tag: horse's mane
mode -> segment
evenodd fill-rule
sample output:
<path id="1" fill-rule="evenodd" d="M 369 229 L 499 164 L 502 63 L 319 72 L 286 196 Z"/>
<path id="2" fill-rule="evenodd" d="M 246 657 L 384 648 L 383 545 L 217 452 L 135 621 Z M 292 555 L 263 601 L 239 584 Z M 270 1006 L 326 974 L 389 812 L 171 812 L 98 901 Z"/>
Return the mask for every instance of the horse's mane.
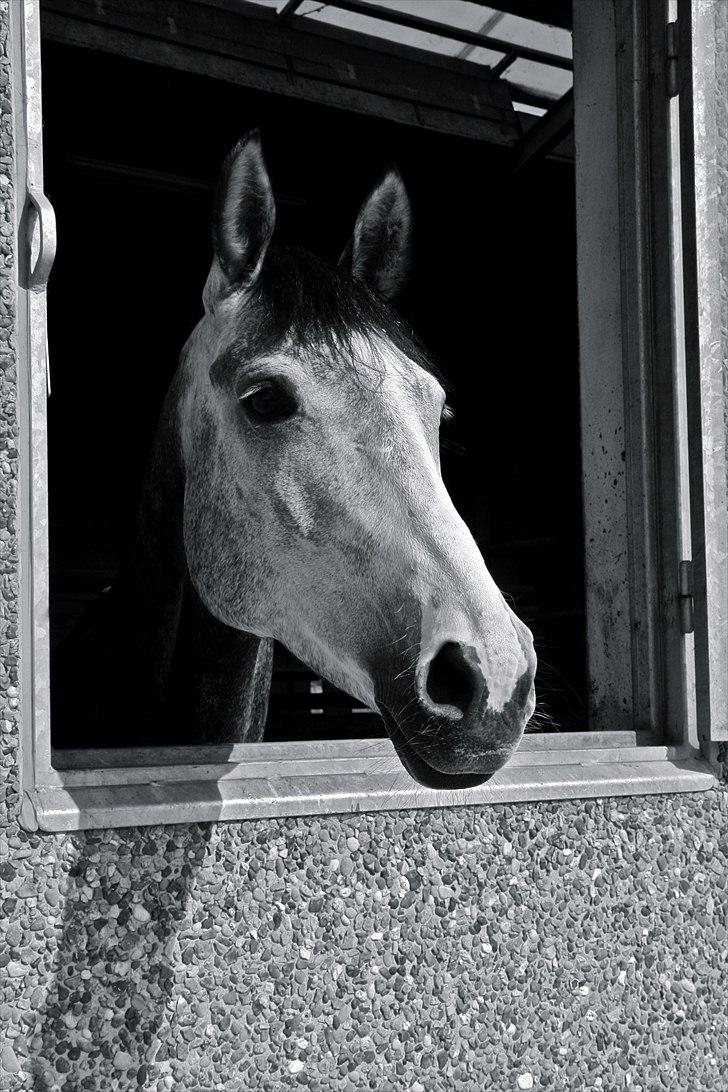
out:
<path id="1" fill-rule="evenodd" d="M 353 339 L 379 337 L 391 343 L 407 357 L 443 382 L 443 377 L 423 346 L 405 320 L 386 302 L 361 281 L 343 270 L 332 267 L 304 248 L 276 245 L 269 249 L 260 275 L 246 303 L 247 319 L 241 348 L 246 355 L 253 356 L 272 351 L 284 344 L 305 350 L 309 347 L 344 365 L 354 359 Z"/>

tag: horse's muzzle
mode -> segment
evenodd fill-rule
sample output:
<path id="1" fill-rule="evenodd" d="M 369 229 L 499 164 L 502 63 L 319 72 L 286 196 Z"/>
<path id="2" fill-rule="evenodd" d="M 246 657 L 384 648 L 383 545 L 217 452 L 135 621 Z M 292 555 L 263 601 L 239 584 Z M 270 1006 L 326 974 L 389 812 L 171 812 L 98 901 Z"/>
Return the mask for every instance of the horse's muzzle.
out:
<path id="1" fill-rule="evenodd" d="M 410 774 L 423 785 L 436 788 L 468 788 L 484 783 L 507 762 L 517 748 L 533 709 L 536 660 L 531 647 L 526 656 L 526 667 L 514 682 L 511 695 L 499 709 L 491 705 L 488 685 L 472 648 L 449 641 L 427 663 L 421 663 L 413 674 L 399 678 L 395 684 L 387 689 L 386 700 L 378 702 L 378 707 L 399 757 Z"/>

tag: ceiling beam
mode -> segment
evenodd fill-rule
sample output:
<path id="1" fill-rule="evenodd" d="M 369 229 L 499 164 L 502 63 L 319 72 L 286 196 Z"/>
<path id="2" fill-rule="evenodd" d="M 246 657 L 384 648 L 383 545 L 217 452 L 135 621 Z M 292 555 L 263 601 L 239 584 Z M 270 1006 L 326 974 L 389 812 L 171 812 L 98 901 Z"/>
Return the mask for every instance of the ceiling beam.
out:
<path id="1" fill-rule="evenodd" d="M 515 148 L 522 134 L 521 120 L 513 108 L 509 89 L 503 81 L 492 79 L 486 67 L 298 17 L 281 22 L 272 10 L 238 0 L 233 8 L 227 0 L 145 0 L 105 0 L 102 7 L 94 0 L 44 0 L 40 15 L 43 38 L 122 55 L 247 86 L 254 89 L 310 101 L 419 127 Z"/>
<path id="2" fill-rule="evenodd" d="M 573 127 L 574 109 L 573 92 L 570 90 L 558 100 L 544 116 L 538 119 L 527 131 L 516 150 L 516 160 L 513 170 L 514 174 L 522 170 L 528 164 L 547 155 L 557 147 Z"/>

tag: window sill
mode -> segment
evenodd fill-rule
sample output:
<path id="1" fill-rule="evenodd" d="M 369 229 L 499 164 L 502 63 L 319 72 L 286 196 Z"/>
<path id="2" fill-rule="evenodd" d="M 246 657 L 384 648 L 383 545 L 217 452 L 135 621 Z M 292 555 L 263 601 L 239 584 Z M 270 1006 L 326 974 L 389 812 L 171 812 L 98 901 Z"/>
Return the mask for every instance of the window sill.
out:
<path id="1" fill-rule="evenodd" d="M 712 769 L 691 748 L 638 744 L 634 732 L 527 736 L 511 762 L 487 783 L 475 789 L 454 791 L 428 790 L 412 780 L 393 755 L 386 740 L 367 741 L 368 755 L 360 740 L 332 744 L 296 744 L 309 755 L 292 761 L 290 744 L 244 744 L 245 764 L 238 760 L 240 748 L 222 749 L 228 760 L 205 762 L 216 749 L 190 748 L 188 760 L 178 765 L 150 765 L 162 752 L 125 754 L 133 763 L 91 767 L 90 758 L 103 752 L 67 752 L 63 757 L 67 768 L 50 770 L 50 782 L 25 792 L 21 820 L 26 829 L 52 831 L 387 810 L 701 791 L 718 784 Z M 329 752 L 325 764 L 315 753 L 324 746 Z M 275 762 L 272 747 L 281 754 Z"/>

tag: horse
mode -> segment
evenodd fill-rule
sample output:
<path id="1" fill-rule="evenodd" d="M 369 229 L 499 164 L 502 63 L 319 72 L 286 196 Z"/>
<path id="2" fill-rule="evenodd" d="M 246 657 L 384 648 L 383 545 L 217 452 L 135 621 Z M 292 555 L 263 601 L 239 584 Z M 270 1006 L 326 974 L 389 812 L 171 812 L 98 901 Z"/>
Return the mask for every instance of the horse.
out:
<path id="1" fill-rule="evenodd" d="M 438 371 L 393 305 L 410 265 L 412 218 L 409 198 L 397 168 L 388 169 L 360 208 L 350 240 L 335 268 L 305 250 L 274 244 L 275 202 L 257 130 L 237 142 L 222 166 L 213 215 L 214 254 L 203 292 L 204 313 L 185 345 L 163 406 L 139 509 L 136 538 L 129 563 L 106 598 L 106 641 L 87 640 L 83 690 L 89 716 L 73 706 L 73 743 L 86 745 L 260 741 L 263 737 L 275 639 L 316 672 L 381 715 L 401 762 L 415 780 L 429 787 L 466 788 L 484 782 L 511 757 L 534 710 L 536 660 L 531 632 L 506 602 L 442 482 L 438 430 L 449 409 Z"/>

